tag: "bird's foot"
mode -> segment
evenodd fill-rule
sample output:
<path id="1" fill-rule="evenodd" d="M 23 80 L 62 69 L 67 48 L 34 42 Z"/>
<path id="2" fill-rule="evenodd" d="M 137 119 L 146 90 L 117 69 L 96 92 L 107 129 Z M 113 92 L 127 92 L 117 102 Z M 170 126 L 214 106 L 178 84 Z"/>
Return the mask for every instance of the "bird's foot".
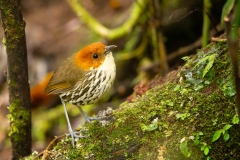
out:
<path id="1" fill-rule="evenodd" d="M 99 116 L 93 117 L 88 117 L 87 115 L 86 120 L 86 122 L 89 122 L 90 124 L 90 122 L 95 120 L 100 121 L 104 119 L 106 117 L 97 117 Z"/>
<path id="2" fill-rule="evenodd" d="M 112 108 L 109 108 L 106 110 L 99 111 L 99 112 L 96 117 L 89 117 L 87 116 L 85 117 L 87 122 L 90 122 L 96 120 L 101 122 L 101 121 L 105 120 L 106 121 L 111 120 L 111 117 L 109 116 L 111 116 L 113 112 Z"/>
<path id="3" fill-rule="evenodd" d="M 96 120 L 104 126 L 108 125 L 112 120 L 112 116 L 111 116 L 113 112 L 112 108 L 109 108 L 106 110 L 99 111 L 99 112 L 96 117 L 91 117 L 85 116 L 86 122 L 90 123 L 92 121 Z"/>
<path id="4" fill-rule="evenodd" d="M 88 137 L 83 135 L 82 134 L 83 130 L 84 131 L 83 127 L 80 131 L 74 131 L 71 129 L 69 129 L 69 133 L 65 135 L 67 136 L 65 137 L 67 137 L 71 136 L 72 140 L 72 144 L 74 147 L 75 143 L 75 139 Z"/>

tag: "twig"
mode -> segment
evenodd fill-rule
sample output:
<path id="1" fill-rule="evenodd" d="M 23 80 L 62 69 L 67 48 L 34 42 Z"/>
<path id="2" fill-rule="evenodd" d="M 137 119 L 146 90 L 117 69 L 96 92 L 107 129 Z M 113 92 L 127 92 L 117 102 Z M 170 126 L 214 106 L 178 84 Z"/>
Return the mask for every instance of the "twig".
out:
<path id="1" fill-rule="evenodd" d="M 40 156 L 42 156 L 42 160 L 46 159 L 48 152 L 57 140 L 66 136 L 66 134 L 63 134 L 63 135 L 56 137 L 50 142 L 45 150 L 40 153 L 35 157 L 34 156 L 34 160 L 37 160 L 35 159 L 40 158 Z"/>
<path id="2" fill-rule="evenodd" d="M 227 39 L 225 38 L 219 38 L 211 37 L 211 41 L 218 42 L 227 42 Z"/>
<path id="3" fill-rule="evenodd" d="M 201 39 L 198 39 L 198 40 L 191 44 L 187 46 L 183 47 L 176 51 L 169 54 L 167 58 L 168 60 L 169 61 L 170 61 L 178 57 L 185 55 L 191 51 L 195 50 L 196 49 L 201 47 Z"/>

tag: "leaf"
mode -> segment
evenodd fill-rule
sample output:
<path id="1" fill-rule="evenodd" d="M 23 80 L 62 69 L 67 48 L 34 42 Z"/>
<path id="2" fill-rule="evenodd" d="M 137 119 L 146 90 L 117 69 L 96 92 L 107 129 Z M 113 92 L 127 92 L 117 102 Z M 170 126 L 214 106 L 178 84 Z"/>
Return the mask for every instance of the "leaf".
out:
<path id="1" fill-rule="evenodd" d="M 141 128 L 144 133 L 147 129 L 147 126 L 145 124 L 141 124 Z"/>
<path id="2" fill-rule="evenodd" d="M 186 89 L 184 88 L 179 92 L 183 95 L 185 95 L 189 93 L 189 89 Z"/>
<path id="3" fill-rule="evenodd" d="M 225 131 L 231 128 L 233 126 L 229 124 L 226 124 L 223 128 Z"/>
<path id="4" fill-rule="evenodd" d="M 209 73 L 208 72 L 212 67 L 217 55 L 218 54 L 214 54 L 210 56 L 209 57 L 208 61 L 209 61 L 205 68 L 204 67 L 203 76 L 201 77 L 203 77 L 207 74 L 205 73 Z"/>
<path id="5" fill-rule="evenodd" d="M 205 79 L 204 84 L 209 85 L 211 82 L 212 81 L 206 80 Z"/>
<path id="6" fill-rule="evenodd" d="M 181 114 L 177 113 L 176 115 L 176 119 L 179 119 L 181 116 Z"/>
<path id="7" fill-rule="evenodd" d="M 204 77 L 212 67 L 217 55 L 218 54 L 213 54 L 208 56 L 207 56 L 201 59 L 194 67 L 195 68 L 202 63 L 207 61 L 208 59 L 208 62 L 204 69 L 202 77 Z"/>
<path id="8" fill-rule="evenodd" d="M 212 140 L 212 142 L 214 142 L 220 138 L 222 131 L 223 130 L 217 130 L 214 134 Z"/>
<path id="9" fill-rule="evenodd" d="M 199 132 L 198 135 L 204 135 L 203 132 Z"/>
<path id="10" fill-rule="evenodd" d="M 235 88 L 233 86 L 235 85 L 231 86 L 228 86 L 224 91 L 224 95 L 232 97 L 233 96 L 235 96 L 236 92 Z"/>
<path id="11" fill-rule="evenodd" d="M 209 77 L 205 80 L 208 81 L 212 81 L 215 76 L 215 70 L 216 69 L 212 68 L 208 71 L 207 76 Z M 209 82 L 204 82 L 207 83 Z"/>
<path id="12" fill-rule="evenodd" d="M 226 132 L 223 136 L 223 138 L 225 142 L 228 141 L 228 140 L 230 137 L 231 136 L 227 133 Z"/>
<path id="13" fill-rule="evenodd" d="M 143 132 L 148 131 L 152 131 L 158 128 L 158 124 L 156 123 L 152 123 L 154 124 L 150 124 L 149 126 L 144 125 L 146 124 L 141 124 L 141 128 Z"/>
<path id="14" fill-rule="evenodd" d="M 206 147 L 204 149 L 204 155 L 206 155 L 206 157 L 209 153 L 209 149 L 210 148 Z"/>
<path id="15" fill-rule="evenodd" d="M 148 131 L 152 131 L 158 128 L 158 127 L 157 123 L 152 123 L 154 124 L 150 124 L 148 128 Z"/>
<path id="16" fill-rule="evenodd" d="M 192 77 L 188 77 L 187 80 L 188 81 L 192 84 L 198 85 L 204 81 L 200 79 L 196 79 Z"/>
<path id="17" fill-rule="evenodd" d="M 204 86 L 203 84 L 198 84 L 200 85 L 195 85 L 194 88 L 195 91 L 197 91 L 205 87 Z"/>
<path id="18" fill-rule="evenodd" d="M 235 115 L 234 116 L 232 120 L 232 123 L 235 124 L 239 124 L 239 119 L 237 114 Z"/>
<path id="19" fill-rule="evenodd" d="M 187 140 L 184 140 L 180 145 L 180 150 L 182 154 L 186 157 L 190 157 L 191 154 L 188 149 L 187 144 Z"/>
<path id="20" fill-rule="evenodd" d="M 195 146 L 199 145 L 200 141 L 197 139 L 195 140 L 194 141 L 194 145 L 197 145 Z"/>
<path id="21" fill-rule="evenodd" d="M 189 60 L 190 57 L 189 56 L 185 56 L 181 58 L 184 62 L 185 61 Z"/>
<path id="22" fill-rule="evenodd" d="M 175 89 L 174 87 L 174 92 L 177 91 L 178 91 L 182 88 L 181 87 L 180 85 L 176 85 Z"/>
<path id="23" fill-rule="evenodd" d="M 207 56 L 203 58 L 192 68 L 194 69 L 199 65 L 209 59 L 209 56 Z"/>
<path id="24" fill-rule="evenodd" d="M 167 100 L 166 99 L 165 104 L 169 106 L 174 106 L 174 102 L 170 101 L 171 100 Z"/>

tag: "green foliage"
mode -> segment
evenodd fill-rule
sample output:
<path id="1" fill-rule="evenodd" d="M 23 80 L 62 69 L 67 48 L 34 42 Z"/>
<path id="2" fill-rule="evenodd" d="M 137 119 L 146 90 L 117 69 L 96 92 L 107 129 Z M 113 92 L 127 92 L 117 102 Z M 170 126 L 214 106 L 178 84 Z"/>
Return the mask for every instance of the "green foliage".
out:
<path id="1" fill-rule="evenodd" d="M 211 148 L 211 146 L 207 145 L 208 144 L 204 142 L 203 144 L 202 142 L 201 151 L 203 151 L 204 155 L 207 156 L 208 155 Z"/>
<path id="2" fill-rule="evenodd" d="M 174 106 L 174 102 L 170 100 L 163 100 L 159 103 L 161 103 L 161 105 Z"/>
<path id="3" fill-rule="evenodd" d="M 213 136 L 212 142 L 213 142 L 219 139 L 221 135 L 222 131 L 223 130 L 219 130 L 215 132 Z"/>
<path id="4" fill-rule="evenodd" d="M 224 51 L 224 49 L 220 49 L 223 47 L 220 45 L 211 45 L 209 49 L 207 52 L 203 52 L 201 49 L 198 53 L 198 56 L 193 60 L 188 60 L 186 66 L 189 65 L 193 65 L 194 63 L 194 67 L 185 69 L 182 70 L 182 78 L 185 78 L 187 83 L 185 83 L 185 87 L 189 87 L 193 85 L 192 90 L 181 89 L 183 93 L 188 92 L 201 90 L 203 88 L 211 84 L 213 81 L 216 73 L 215 72 L 216 69 L 213 66 L 215 62 Z M 178 85 L 174 90 L 180 89 Z"/>
<path id="5" fill-rule="evenodd" d="M 202 63 L 206 63 L 206 61 L 208 61 L 203 71 L 202 79 L 203 77 L 204 79 L 204 77 L 212 67 L 217 55 L 218 54 L 214 54 L 207 56 L 201 59 L 194 67 L 194 68 L 201 64 Z"/>
<path id="6" fill-rule="evenodd" d="M 199 145 L 200 143 L 200 136 L 203 136 L 204 135 L 203 132 L 198 132 L 200 133 L 197 133 L 194 139 L 194 145 Z"/>
<path id="7" fill-rule="evenodd" d="M 203 132 L 199 132 L 194 134 L 196 135 L 194 136 L 190 136 L 189 140 L 190 139 L 193 140 L 195 146 L 199 146 L 199 145 L 201 146 L 200 149 L 203 153 L 205 156 L 208 156 L 209 152 L 210 152 L 211 146 L 210 146 L 205 142 L 203 142 L 199 139 L 203 136 L 204 136 Z M 208 159 L 208 157 L 206 157 L 206 158 Z"/>
<path id="8" fill-rule="evenodd" d="M 186 61 L 190 59 L 190 57 L 189 56 L 185 56 L 181 58 L 182 60 Z"/>
<path id="9" fill-rule="evenodd" d="M 235 115 L 234 116 L 232 120 L 232 123 L 235 124 L 239 124 L 239 119 L 237 114 Z"/>
<path id="10" fill-rule="evenodd" d="M 230 136 L 229 137 L 228 130 L 233 126 L 229 124 L 227 124 L 221 129 L 216 131 L 213 136 L 212 141 L 213 142 L 217 141 L 220 137 L 222 134 L 223 136 L 224 141 L 227 141 L 228 140 Z"/>
<path id="11" fill-rule="evenodd" d="M 176 114 L 176 119 L 180 119 L 183 120 L 190 116 L 190 113 L 185 113 L 179 114 L 180 113 Z"/>
<path id="12" fill-rule="evenodd" d="M 227 96 L 235 96 L 236 92 L 234 84 L 234 80 L 232 76 L 230 76 L 224 79 L 221 79 L 217 80 L 217 83 L 221 91 L 223 91 L 224 95 Z"/>
<path id="13" fill-rule="evenodd" d="M 191 155 L 191 151 L 187 145 L 188 141 L 186 138 L 183 138 L 180 143 L 180 150 L 182 154 L 186 157 L 190 157 Z"/>
<path id="14" fill-rule="evenodd" d="M 150 125 L 146 126 L 145 124 L 141 124 L 141 128 L 143 132 L 148 131 L 152 131 L 157 129 L 158 127 L 158 126 L 157 122 L 153 122 L 155 123 L 151 123 Z"/>
<path id="15" fill-rule="evenodd" d="M 221 129 L 216 131 L 213 136 L 212 138 L 212 142 L 214 142 L 218 140 L 221 136 L 222 134 L 223 136 L 223 138 L 225 142 L 229 140 L 230 136 L 228 132 L 228 131 L 232 126 L 236 124 L 239 124 L 239 119 L 236 113 L 232 119 L 232 121 L 233 125 L 230 125 L 232 124 L 227 124 Z"/>
<path id="16" fill-rule="evenodd" d="M 26 160 L 40 160 L 40 158 L 35 158 L 38 154 L 38 152 L 37 151 L 33 151 L 31 155 L 28 157 L 23 159 Z"/>
<path id="17" fill-rule="evenodd" d="M 210 152 L 211 146 L 210 146 L 205 142 L 201 142 L 200 140 L 200 136 L 201 136 L 205 135 L 201 132 L 197 132 L 195 136 L 191 136 L 182 138 L 180 142 L 180 150 L 182 154 L 186 157 L 190 157 L 192 153 L 191 147 L 188 146 L 188 143 L 192 141 L 193 141 L 195 146 L 201 145 L 199 146 L 201 146 L 200 150 L 202 151 L 205 156 L 208 156 L 209 152 Z"/>

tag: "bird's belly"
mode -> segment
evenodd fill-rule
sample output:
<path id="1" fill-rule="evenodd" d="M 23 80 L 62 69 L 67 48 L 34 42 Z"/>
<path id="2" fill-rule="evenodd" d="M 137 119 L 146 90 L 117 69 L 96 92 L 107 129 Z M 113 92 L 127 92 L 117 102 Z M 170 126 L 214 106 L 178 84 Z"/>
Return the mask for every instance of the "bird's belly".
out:
<path id="1" fill-rule="evenodd" d="M 111 87 L 115 78 L 115 73 L 114 75 L 108 72 L 103 72 L 97 71 L 97 73 L 93 75 L 95 76 L 90 76 L 80 84 L 76 85 L 76 87 L 70 91 L 61 94 L 60 96 L 63 100 L 73 104 L 76 105 L 87 105 L 92 104 L 98 101 Z"/>

